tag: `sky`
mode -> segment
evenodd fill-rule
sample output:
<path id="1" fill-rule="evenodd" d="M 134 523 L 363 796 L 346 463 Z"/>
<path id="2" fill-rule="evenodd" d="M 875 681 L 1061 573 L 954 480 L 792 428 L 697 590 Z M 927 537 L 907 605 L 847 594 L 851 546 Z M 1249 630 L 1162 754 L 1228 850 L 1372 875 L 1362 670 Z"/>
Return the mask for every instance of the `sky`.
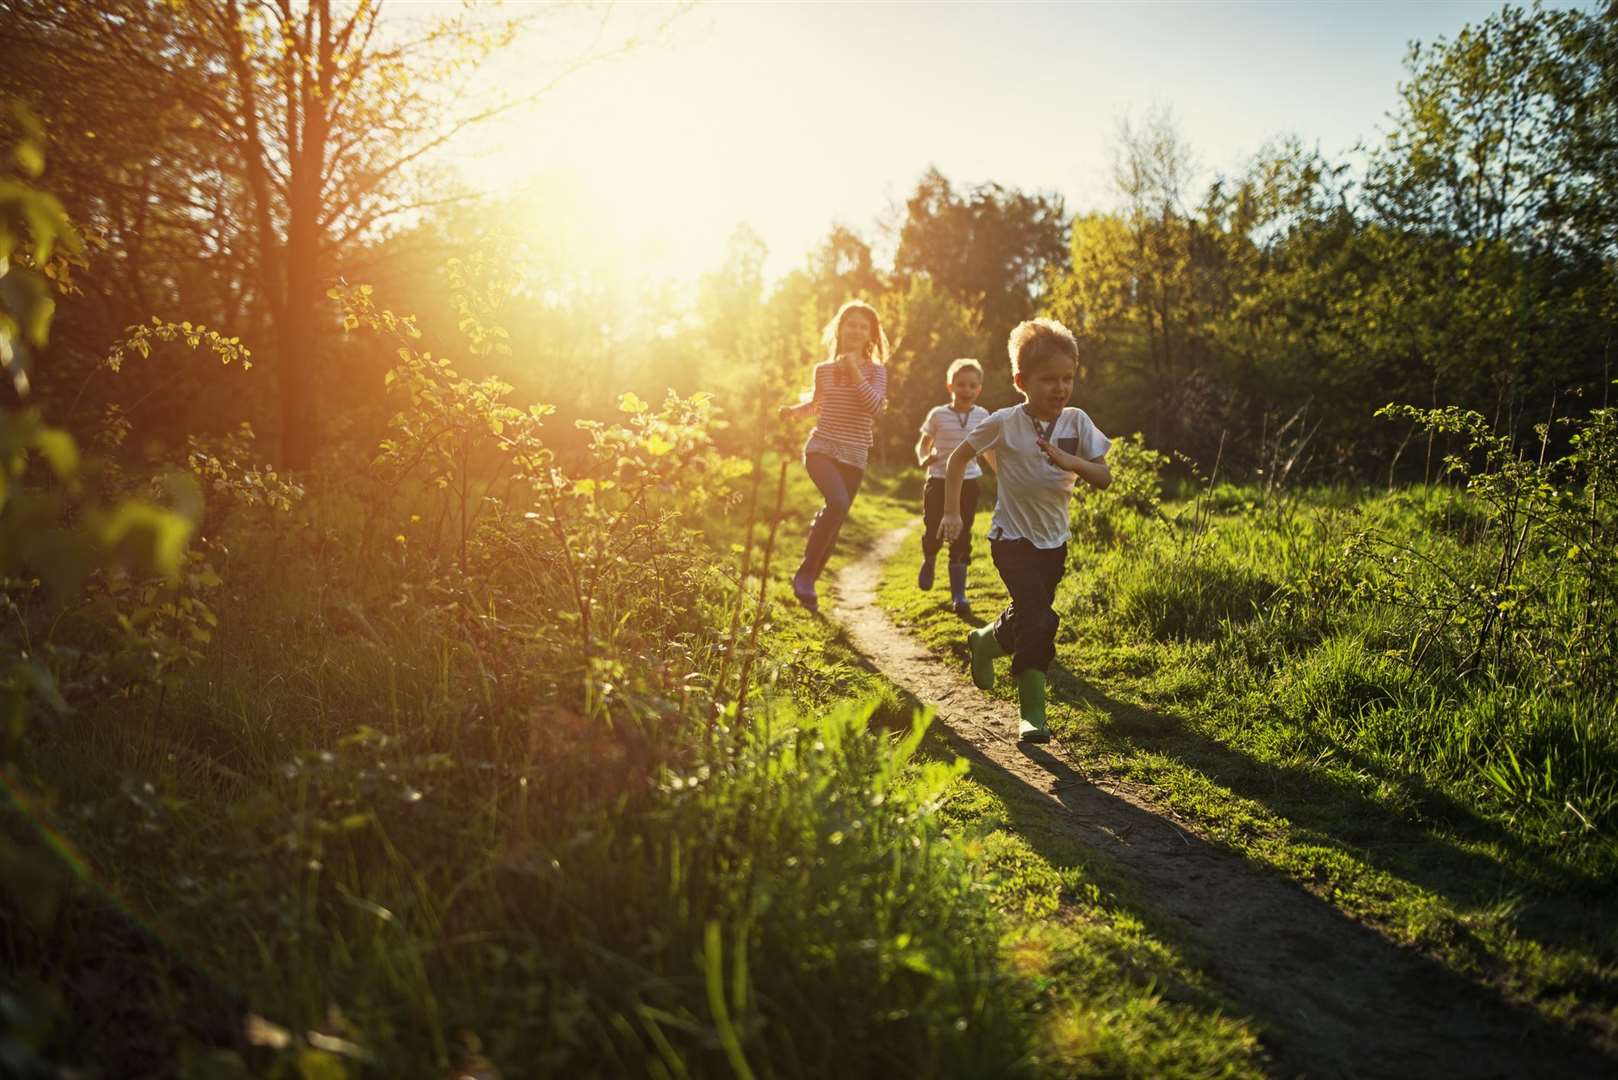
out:
<path id="1" fill-rule="evenodd" d="M 959 187 L 984 182 L 1061 194 L 1070 213 L 1111 207 L 1110 156 L 1120 121 L 1167 109 L 1193 151 L 1203 179 L 1238 171 L 1269 139 L 1292 132 L 1334 157 L 1387 131 L 1410 41 L 1451 37 L 1500 5 L 1469 0 L 1210 2 L 1197 3 L 710 3 L 680 11 L 648 5 L 621 5 L 610 12 L 605 39 L 672 17 L 665 32 L 619 57 L 585 65 L 527 107 L 484 127 L 462 162 L 470 183 L 485 191 L 515 190 L 538 178 L 544 208 L 531 227 L 561 213 L 664 278 L 689 280 L 720 265 L 731 232 L 746 222 L 767 244 L 771 279 L 799 266 L 835 223 L 847 224 L 883 250 L 877 223 L 893 216 L 929 165 Z M 508 91 L 552 79 L 560 50 L 576 47 L 577 39 L 550 33 L 543 44 L 521 45 L 486 65 L 485 77 Z"/>

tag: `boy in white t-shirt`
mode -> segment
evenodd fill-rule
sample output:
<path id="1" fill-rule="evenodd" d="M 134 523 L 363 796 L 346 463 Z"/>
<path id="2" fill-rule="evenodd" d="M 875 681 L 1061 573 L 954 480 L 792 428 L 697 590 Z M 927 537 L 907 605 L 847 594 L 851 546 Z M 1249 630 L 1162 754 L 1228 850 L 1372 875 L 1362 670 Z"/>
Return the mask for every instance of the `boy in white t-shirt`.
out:
<path id="1" fill-rule="evenodd" d="M 949 455 L 976 425 L 990 415 L 986 409 L 974 403 L 982 389 L 984 372 L 977 359 L 961 358 L 950 363 L 945 381 L 951 395 L 951 404 L 934 407 L 923 422 L 915 449 L 918 462 L 927 472 L 923 495 L 923 561 L 916 581 L 919 588 L 926 591 L 933 586 L 936 557 L 943 543 L 936 531 L 943 512 L 946 464 Z M 971 537 L 978 496 L 978 478 L 983 472 L 975 460 L 966 467 L 959 501 L 964 528 L 950 545 L 948 569 L 953 610 L 964 618 L 970 614 L 965 593 L 967 570 L 971 555 Z"/>
<path id="2" fill-rule="evenodd" d="M 1112 482 L 1104 459 L 1111 442 L 1080 408 L 1067 407 L 1077 368 L 1077 344 L 1071 332 L 1055 320 L 1037 319 L 1018 324 L 1008 342 L 1014 382 L 1026 399 L 1022 405 L 998 410 L 982 421 L 950 455 L 946 468 L 945 503 L 938 531 L 942 540 L 951 541 L 962 532 L 960 492 L 968 466 L 976 455 L 993 450 L 999 491 L 989 534 L 992 559 L 1012 599 L 995 623 L 967 634 L 973 682 L 983 690 L 993 687 L 993 659 L 1010 653 L 1018 688 L 1021 740 L 1040 743 L 1048 739 L 1045 715 L 1046 670 L 1055 657 L 1054 641 L 1059 620 L 1053 608 L 1056 587 L 1065 569 L 1066 543 L 1070 536 L 1068 502 L 1079 478 L 1101 490 Z"/>

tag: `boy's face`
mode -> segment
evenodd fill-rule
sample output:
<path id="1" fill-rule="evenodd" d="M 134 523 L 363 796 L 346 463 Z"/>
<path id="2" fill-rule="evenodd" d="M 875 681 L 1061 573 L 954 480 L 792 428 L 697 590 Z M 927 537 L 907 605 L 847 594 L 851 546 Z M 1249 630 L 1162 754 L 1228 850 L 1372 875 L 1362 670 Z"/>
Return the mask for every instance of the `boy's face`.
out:
<path id="1" fill-rule="evenodd" d="M 948 385 L 956 403 L 960 405 L 968 405 L 975 401 L 982 389 L 982 376 L 976 371 L 969 368 L 963 368 L 955 374 L 954 378 Z"/>
<path id="2" fill-rule="evenodd" d="M 1013 381 L 1024 395 L 1029 407 L 1042 418 L 1054 418 L 1068 404 L 1075 380 L 1076 364 L 1070 357 L 1055 357 L 1047 359 L 1029 371 L 1019 372 Z"/>

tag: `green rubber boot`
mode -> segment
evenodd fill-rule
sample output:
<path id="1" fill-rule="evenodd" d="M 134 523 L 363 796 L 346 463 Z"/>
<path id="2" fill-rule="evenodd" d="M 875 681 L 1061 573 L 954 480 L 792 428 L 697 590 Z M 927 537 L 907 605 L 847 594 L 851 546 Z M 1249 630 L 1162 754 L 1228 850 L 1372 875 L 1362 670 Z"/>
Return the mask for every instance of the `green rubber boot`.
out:
<path id="1" fill-rule="evenodd" d="M 986 626 L 969 631 L 967 637 L 972 680 L 977 687 L 983 690 L 991 690 L 995 680 L 993 660 L 1006 654 L 995 637 L 991 627 Z"/>
<path id="2" fill-rule="evenodd" d="M 1049 741 L 1049 732 L 1046 723 L 1046 676 L 1044 670 L 1031 669 L 1022 671 L 1017 677 L 1020 718 L 1019 729 L 1019 740 L 1034 743 L 1043 743 Z"/>

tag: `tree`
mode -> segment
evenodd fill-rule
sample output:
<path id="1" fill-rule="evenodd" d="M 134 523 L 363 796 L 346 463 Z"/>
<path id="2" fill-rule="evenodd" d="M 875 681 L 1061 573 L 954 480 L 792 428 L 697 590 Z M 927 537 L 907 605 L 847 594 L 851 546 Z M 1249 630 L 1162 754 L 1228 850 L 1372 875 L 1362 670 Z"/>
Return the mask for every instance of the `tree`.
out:
<path id="1" fill-rule="evenodd" d="M 768 250 L 764 242 L 750 226 L 742 224 L 734 230 L 727 243 L 725 262 L 717 271 L 703 276 L 699 284 L 697 305 L 706 340 L 718 354 L 733 363 L 746 363 L 755 347 L 764 292 L 763 267 Z"/>
<path id="2" fill-rule="evenodd" d="M 1507 6 L 1475 26 L 1467 26 L 1453 39 L 1411 46 L 1406 62 L 1411 77 L 1401 88 L 1401 106 L 1386 144 L 1373 158 L 1367 189 L 1371 207 L 1392 227 L 1445 234 L 1461 244 L 1507 241 L 1565 251 L 1577 248 L 1600 250 L 1613 242 L 1610 192 L 1618 176 L 1613 79 L 1618 47 L 1618 8 L 1595 17 L 1575 10 L 1541 11 Z"/>
<path id="3" fill-rule="evenodd" d="M 1618 287 L 1609 268 L 1618 248 L 1612 193 L 1618 183 L 1618 7 L 1594 15 L 1573 10 L 1531 11 L 1508 6 L 1450 40 L 1412 46 L 1394 129 L 1373 158 L 1367 182 L 1367 206 L 1396 258 L 1408 262 L 1414 250 L 1433 271 L 1395 300 L 1423 302 L 1444 314 L 1453 332 L 1430 343 L 1437 356 L 1421 357 L 1442 381 L 1441 399 L 1474 407 L 1512 428 L 1545 415 L 1553 398 L 1571 386 L 1596 384 L 1608 351 L 1606 324 L 1618 309 Z"/>
<path id="4" fill-rule="evenodd" d="M 127 0 L 57 3 L 40 0 L 0 0 L 0 46 L 8 60 L 0 69 L 0 90 L 29 105 L 53 134 L 49 181 L 87 237 L 86 264 L 74 282 L 84 295 L 64 298 L 64 316 L 47 379 L 53 385 L 80 386 L 108 346 L 128 325 L 156 315 L 179 318 L 180 294 L 184 292 L 184 317 L 250 332 L 243 324 L 251 309 L 251 249 L 241 227 L 247 217 L 242 188 L 229 168 L 226 133 L 202 122 L 191 103 L 216 97 L 223 73 L 190 45 L 172 5 Z"/>
<path id="5" fill-rule="evenodd" d="M 488 31 L 463 10 L 401 37 L 383 31 L 381 0 L 335 8 L 330 0 L 282 0 L 244 5 L 238 0 L 190 0 L 181 10 L 198 47 L 229 74 L 220 99 L 195 103 L 199 114 L 218 129 L 233 133 L 233 150 L 249 196 L 262 296 L 276 339 L 283 464 L 307 469 L 321 444 L 316 383 L 325 311 L 323 297 L 339 250 L 387 218 L 420 203 L 404 195 L 413 166 L 469 124 L 492 115 L 501 106 L 456 107 L 453 96 L 476 63 L 512 37 L 509 23 Z"/>
<path id="6" fill-rule="evenodd" d="M 1036 313 L 1044 296 L 1049 271 L 1060 264 L 1065 253 L 1066 215 L 1062 198 L 1054 193 L 1030 194 L 989 182 L 958 193 L 936 168 L 927 170 L 906 204 L 906 217 L 901 227 L 895 266 L 902 287 L 914 276 L 925 275 L 958 302 L 977 307 L 983 314 L 984 326 L 996 342 L 994 360 L 1005 360 L 1005 337 L 1014 325 Z"/>
<path id="7" fill-rule="evenodd" d="M 906 291 L 893 297 L 885 318 L 894 348 L 889 368 L 887 398 L 890 421 L 882 424 L 877 433 L 884 451 L 903 461 L 916 438 L 916 427 L 929 408 L 946 401 L 945 378 L 949 364 L 958 357 L 979 358 L 985 368 L 986 382 L 981 402 L 991 410 L 1015 397 L 1006 363 L 992 364 L 983 359 L 992 345 L 983 330 L 981 314 L 953 298 L 927 277 L 912 278 Z"/>
<path id="8" fill-rule="evenodd" d="M 823 307 L 833 310 L 850 298 L 873 300 L 886 289 L 886 284 L 874 266 L 871 248 L 860 235 L 846 225 L 838 224 L 833 227 L 819 248 L 810 255 L 808 270 L 819 301 Z"/>
<path id="9" fill-rule="evenodd" d="M 1082 216 L 1073 223 L 1069 244 L 1070 270 L 1053 281 L 1049 305 L 1053 313 L 1087 338 L 1085 356 L 1108 373 L 1102 382 L 1130 420 L 1143 424 L 1154 446 L 1192 450 L 1189 439 L 1209 410 L 1206 380 L 1214 358 L 1213 325 L 1230 304 L 1227 232 L 1220 220 L 1217 197 L 1204 207 L 1200 218 L 1187 208 L 1192 169 L 1190 149 L 1167 113 L 1156 113 L 1140 126 L 1121 122 L 1115 147 L 1114 180 L 1120 203 L 1117 213 Z"/>
<path id="10" fill-rule="evenodd" d="M 321 445 L 320 378 L 327 332 L 337 324 L 324 295 L 349 253 L 405 214 L 465 194 L 422 186 L 431 162 L 459 133 L 535 95 L 474 95 L 469 90 L 478 64 L 528 26 L 578 10 L 562 5 L 527 7 L 508 18 L 473 4 L 385 18 L 382 0 L 81 0 L 59 11 L 39 0 L 0 0 L 22 29 L 7 29 L 35 45 L 31 74 L 65 95 L 64 115 L 103 142 L 83 154 L 83 201 L 123 234 L 135 272 L 123 275 L 137 304 L 154 302 L 165 275 L 218 252 L 231 262 L 228 272 L 209 274 L 221 285 L 223 318 L 246 311 L 261 318 L 274 347 L 271 363 L 278 382 L 282 461 L 307 468 Z M 562 74 L 609 52 L 604 27 L 598 43 L 562 67 Z M 115 155 L 102 176 L 94 166 L 97 155 Z M 161 261 L 146 257 L 155 244 L 162 244 Z M 122 137 L 126 120 L 134 152 Z"/>

